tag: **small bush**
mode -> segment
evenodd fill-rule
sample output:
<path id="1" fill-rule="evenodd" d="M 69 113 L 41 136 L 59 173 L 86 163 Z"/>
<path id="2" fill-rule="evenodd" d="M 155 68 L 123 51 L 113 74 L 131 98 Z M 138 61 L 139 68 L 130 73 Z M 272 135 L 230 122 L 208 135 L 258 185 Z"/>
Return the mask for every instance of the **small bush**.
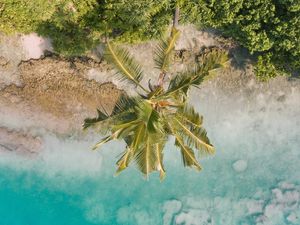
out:
<path id="1" fill-rule="evenodd" d="M 274 65 L 272 64 L 271 59 L 271 54 L 264 54 L 266 55 L 262 55 L 258 56 L 258 59 L 255 68 L 255 72 L 258 79 L 262 81 L 266 81 L 277 76 L 278 74 Z"/>

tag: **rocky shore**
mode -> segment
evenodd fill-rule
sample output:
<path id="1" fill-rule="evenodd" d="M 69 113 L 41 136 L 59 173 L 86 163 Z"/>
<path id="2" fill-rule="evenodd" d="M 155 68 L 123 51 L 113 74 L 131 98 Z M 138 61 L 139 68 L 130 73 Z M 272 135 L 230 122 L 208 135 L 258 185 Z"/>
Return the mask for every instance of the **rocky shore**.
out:
<path id="1" fill-rule="evenodd" d="M 35 153 L 42 149 L 43 138 L 39 131 L 42 130 L 63 136 L 73 134 L 80 135 L 82 122 L 86 117 L 95 116 L 97 108 L 110 112 L 123 90 L 129 92 L 133 88 L 123 84 L 112 78 L 113 72 L 107 63 L 100 58 L 93 52 L 89 53 L 86 57 L 64 58 L 51 53 L 52 47 L 48 39 L 44 39 L 33 34 L 26 36 L 0 36 L 0 151 L 13 151 Z M 207 80 L 193 96 L 192 101 L 201 102 L 205 113 L 205 107 L 211 109 L 210 101 L 219 104 L 214 107 L 228 106 L 228 99 L 236 102 L 236 107 L 240 107 L 246 102 L 250 108 L 259 101 L 259 96 L 263 96 L 262 105 L 263 111 L 263 102 L 268 98 L 283 103 L 291 93 L 300 93 L 300 80 L 280 77 L 265 83 L 258 82 L 253 74 L 253 70 L 243 50 L 235 46 L 231 41 L 223 39 L 210 32 L 198 31 L 192 26 L 182 27 L 182 35 L 176 47 L 178 59 L 174 67 L 176 71 L 185 67 L 183 62 L 194 56 L 203 46 L 225 46 L 231 53 L 231 62 L 226 69 Z M 156 79 L 157 71 L 153 68 L 154 64 L 152 59 L 155 42 L 141 44 L 127 47 L 131 52 L 144 67 L 146 76 L 143 83 Z M 101 51 L 101 45 L 98 50 Z"/>

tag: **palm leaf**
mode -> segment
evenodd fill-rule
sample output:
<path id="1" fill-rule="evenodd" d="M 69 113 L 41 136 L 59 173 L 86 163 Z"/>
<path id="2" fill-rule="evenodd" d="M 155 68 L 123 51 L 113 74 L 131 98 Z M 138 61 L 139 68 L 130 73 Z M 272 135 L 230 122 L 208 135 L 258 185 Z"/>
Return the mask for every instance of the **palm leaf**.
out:
<path id="1" fill-rule="evenodd" d="M 104 113 L 98 109 L 97 110 L 98 116 L 94 118 L 86 118 L 84 121 L 83 125 L 83 129 L 87 129 L 87 128 L 91 127 L 99 129 L 100 133 L 106 134 L 107 129 L 112 128 L 113 125 L 122 123 L 125 121 L 132 120 L 136 118 L 134 112 L 134 107 L 140 102 L 140 98 L 134 98 L 123 95 L 118 99 L 118 100 L 111 114 L 110 115 L 106 112 Z"/>
<path id="2" fill-rule="evenodd" d="M 95 144 L 93 148 L 91 149 L 94 150 L 95 150 L 104 144 L 114 139 L 114 136 L 112 135 L 108 135 L 110 136 L 105 137 Z"/>
<path id="3" fill-rule="evenodd" d="M 145 138 L 144 143 L 138 150 L 135 155 L 135 160 L 140 171 L 147 177 L 152 171 L 156 170 L 156 154 L 153 143 L 153 142 L 148 134 Z"/>
<path id="4" fill-rule="evenodd" d="M 141 100 L 141 98 L 139 97 L 130 97 L 124 94 L 122 94 L 118 99 L 115 105 L 111 115 L 114 115 L 124 111 L 135 109 L 133 108 L 138 105 Z"/>
<path id="5" fill-rule="evenodd" d="M 159 113 L 154 109 L 152 109 L 152 110 L 147 123 L 147 129 L 149 132 L 150 133 L 155 133 L 159 131 L 162 132 L 163 129 L 162 129 L 160 125 L 161 125 Z"/>
<path id="6" fill-rule="evenodd" d="M 192 86 L 196 86 L 200 84 L 204 81 L 204 77 L 209 73 L 203 71 L 199 65 L 194 65 L 189 67 L 186 71 L 182 72 L 177 75 L 170 81 L 169 86 L 165 94 L 166 95 L 172 95 L 177 92 L 181 92 L 182 94 L 186 96 L 190 87 Z"/>
<path id="7" fill-rule="evenodd" d="M 159 69 L 164 73 L 166 73 L 169 67 L 170 59 L 170 57 L 174 49 L 176 41 L 178 40 L 180 33 L 176 28 L 172 28 L 171 34 L 169 38 L 166 40 L 162 39 L 157 46 L 155 52 L 155 56 L 154 60 L 158 69 Z"/>
<path id="8" fill-rule="evenodd" d="M 146 127 L 144 122 L 140 122 L 140 124 L 135 128 L 133 138 L 132 143 L 130 147 L 130 149 L 131 147 L 134 153 L 135 154 L 138 149 L 143 143 L 144 138 L 146 133 Z"/>
<path id="9" fill-rule="evenodd" d="M 97 108 L 97 112 L 98 116 L 94 118 L 87 118 L 84 120 L 83 127 L 84 130 L 90 127 L 95 125 L 96 123 L 101 122 L 108 119 L 109 117 L 110 116 L 102 112 L 98 109 Z"/>
<path id="10" fill-rule="evenodd" d="M 175 146 L 179 147 L 181 151 L 182 158 L 184 166 L 193 167 L 198 170 L 201 170 L 201 167 L 195 156 L 193 149 L 188 146 L 184 144 L 184 141 L 180 134 L 178 132 L 178 128 L 177 128 L 175 123 L 172 122 L 174 121 L 170 121 L 170 123 L 168 123 L 168 129 L 169 129 L 171 134 L 175 137 Z"/>
<path id="11" fill-rule="evenodd" d="M 165 173 L 166 173 L 164 168 L 163 161 L 163 149 L 165 144 L 165 140 L 164 142 L 157 143 L 156 142 L 154 146 L 155 150 L 157 169 L 160 173 L 160 180 L 163 180 L 165 177 Z"/>
<path id="12" fill-rule="evenodd" d="M 119 74 L 119 79 L 123 81 L 125 80 L 132 84 L 138 86 L 146 92 L 148 92 L 140 83 L 143 77 L 143 72 L 140 65 L 134 60 L 127 50 L 119 47 L 118 48 L 114 47 L 114 45 L 108 42 L 104 54 L 105 59 L 113 65 L 117 71 L 118 76 Z"/>
<path id="13" fill-rule="evenodd" d="M 177 114 L 176 112 L 176 117 L 184 123 L 192 127 L 193 128 L 201 128 L 203 123 L 203 117 L 199 115 L 200 114 L 196 112 L 193 107 L 190 106 L 186 104 L 185 103 L 184 107 L 178 109 Z"/>
<path id="14" fill-rule="evenodd" d="M 178 135 L 175 134 L 175 145 L 179 147 L 181 151 L 183 161 L 184 165 L 184 166 L 193 167 L 198 170 L 201 170 L 201 167 L 199 163 L 195 157 L 194 151 L 189 147 L 184 144 L 182 138 Z"/>
<path id="15" fill-rule="evenodd" d="M 220 68 L 225 67 L 228 61 L 229 61 L 228 57 L 228 53 L 224 50 L 222 49 L 214 48 L 209 51 L 203 54 L 198 58 L 199 64 L 199 69 L 198 73 L 201 73 L 208 74 Z"/>
<path id="16" fill-rule="evenodd" d="M 214 154 L 215 150 L 213 146 L 208 139 L 206 131 L 202 128 L 192 128 L 192 129 L 187 125 L 182 122 L 177 118 L 173 118 L 175 119 L 173 120 L 176 124 L 177 129 L 176 131 L 180 133 L 180 134 L 186 141 L 189 146 L 193 146 L 204 153 L 209 154 Z"/>
<path id="17" fill-rule="evenodd" d="M 147 129 L 148 132 L 151 133 L 156 133 L 158 132 L 163 133 L 163 129 L 161 126 L 161 119 L 159 113 L 154 109 L 150 103 L 150 102 L 145 101 L 143 102 L 142 102 L 136 106 L 136 113 L 138 117 L 140 120 L 145 122 Z"/>
<path id="18" fill-rule="evenodd" d="M 129 135 L 129 133 L 130 133 L 134 132 L 136 127 L 139 125 L 139 121 L 135 120 L 133 120 L 131 121 L 125 122 L 121 124 L 115 125 L 113 125 L 111 129 L 113 133 L 110 135 L 104 138 L 97 143 L 96 144 L 93 148 L 93 150 L 97 149 L 98 148 L 102 145 L 112 140 L 117 139 L 123 138 Z"/>
<path id="19" fill-rule="evenodd" d="M 128 136 L 130 134 L 135 132 L 135 128 L 140 124 L 140 121 L 136 120 L 132 120 L 132 121 L 125 122 L 121 124 L 115 125 L 110 129 L 114 132 L 115 132 L 115 138 L 118 139 L 124 138 Z"/>
<path id="20" fill-rule="evenodd" d="M 129 147 L 127 147 L 121 158 L 117 161 L 118 168 L 116 172 L 117 175 L 129 166 L 130 161 L 131 163 L 132 157 L 132 149 Z"/>
<path id="21" fill-rule="evenodd" d="M 136 118 L 134 113 L 132 111 L 128 110 L 127 111 L 119 112 L 118 114 L 112 115 L 106 118 L 102 117 L 90 118 L 86 118 L 83 125 L 84 129 L 86 129 L 92 127 L 102 134 L 106 134 L 108 130 L 113 130 L 115 125 L 128 121 L 132 120 Z"/>
<path id="22" fill-rule="evenodd" d="M 185 74 L 180 74 L 178 75 L 177 75 L 170 81 L 169 86 L 166 92 L 161 95 L 161 97 L 165 97 L 168 98 L 171 96 L 180 96 L 184 99 L 186 99 L 187 95 L 187 93 L 191 85 L 192 77 L 184 75 Z"/>
<path id="23" fill-rule="evenodd" d="M 209 75 L 213 71 L 222 67 L 225 66 L 228 61 L 228 55 L 226 51 L 218 49 L 214 49 L 208 53 L 203 55 L 199 63 L 195 65 L 191 66 L 185 71 L 177 75 L 170 81 L 169 86 L 166 92 L 161 95 L 164 96 L 170 96 L 176 94 L 181 93 L 185 98 L 188 91 L 191 86 L 197 86 L 201 84 L 204 80 L 205 76 Z"/>

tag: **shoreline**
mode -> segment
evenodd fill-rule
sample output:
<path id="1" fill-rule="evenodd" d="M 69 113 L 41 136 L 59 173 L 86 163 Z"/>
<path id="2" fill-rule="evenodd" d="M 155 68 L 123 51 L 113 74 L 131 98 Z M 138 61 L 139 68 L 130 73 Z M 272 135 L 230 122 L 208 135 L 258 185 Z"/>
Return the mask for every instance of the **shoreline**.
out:
<path id="1" fill-rule="evenodd" d="M 106 62 L 88 58 L 77 57 L 70 60 L 55 55 L 25 60 L 24 51 L 17 40 L 13 39 L 9 43 L 0 42 L 0 50 L 7 49 L 1 52 L 0 74 L 2 72 L 0 79 L 0 128 L 13 133 L 18 141 L 18 134 L 32 135 L 31 141 L 38 136 L 39 130 L 43 130 L 64 137 L 71 135 L 82 136 L 81 125 L 84 118 L 96 116 L 96 108 L 106 107 L 106 111 L 111 111 L 117 99 L 123 91 L 130 94 L 131 86 L 122 84 L 112 77 L 114 73 Z M 250 108 L 256 105 L 260 98 L 278 99 L 282 104 L 291 92 L 300 92 L 300 80 L 286 77 L 278 77 L 267 82 L 257 82 L 252 67 L 243 56 L 239 59 L 242 63 L 235 60 L 235 54 L 243 54 L 231 48 L 232 56 L 231 64 L 225 69 L 212 76 L 201 85 L 199 90 L 194 90 L 191 94 L 191 102 L 199 102 L 203 106 L 198 111 L 206 116 L 208 110 L 211 110 L 210 102 L 214 102 L 215 107 L 225 107 L 229 100 L 235 111 L 247 104 Z M 188 26 L 183 31 L 183 39 L 177 44 L 177 51 L 185 51 L 183 55 L 174 64 L 175 71 L 183 69 L 183 62 L 194 56 L 201 47 L 222 44 L 217 36 L 197 30 Z M 152 58 L 155 42 L 127 46 L 130 51 L 142 65 L 145 70 L 146 78 L 141 82 L 146 85 L 149 79 L 156 79 L 157 71 L 152 68 L 154 64 Z M 245 64 L 243 67 L 239 67 L 238 63 Z M 11 45 L 16 47 L 10 49 Z"/>

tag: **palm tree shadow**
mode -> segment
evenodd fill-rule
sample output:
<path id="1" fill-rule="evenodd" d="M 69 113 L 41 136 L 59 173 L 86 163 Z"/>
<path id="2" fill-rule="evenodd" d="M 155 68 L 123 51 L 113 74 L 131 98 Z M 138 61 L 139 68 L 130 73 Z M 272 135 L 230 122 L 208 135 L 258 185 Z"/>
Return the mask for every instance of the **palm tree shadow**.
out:
<path id="1" fill-rule="evenodd" d="M 234 68 L 235 69 L 241 70 L 245 70 L 245 69 L 249 63 L 251 63 L 255 62 L 255 56 L 251 54 L 250 53 L 245 47 L 239 45 L 237 41 L 233 39 L 229 36 L 224 34 L 222 31 L 212 28 L 200 28 L 200 29 L 216 39 L 219 44 L 211 47 L 222 48 L 228 51 L 228 54 L 231 60 L 230 61 L 230 66 Z M 200 49 L 200 53 L 202 49 Z"/>

